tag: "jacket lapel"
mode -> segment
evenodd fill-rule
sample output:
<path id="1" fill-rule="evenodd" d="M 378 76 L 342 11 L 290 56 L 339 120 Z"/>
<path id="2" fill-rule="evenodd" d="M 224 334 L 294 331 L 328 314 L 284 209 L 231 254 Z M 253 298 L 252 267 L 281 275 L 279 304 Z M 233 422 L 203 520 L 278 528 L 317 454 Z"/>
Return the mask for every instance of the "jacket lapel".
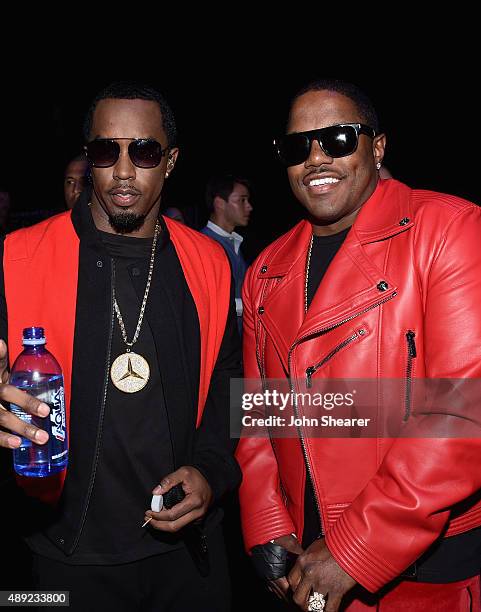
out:
<path id="1" fill-rule="evenodd" d="M 296 226 L 289 236 L 274 255 L 271 261 L 261 262 L 257 274 L 258 279 L 264 279 L 271 285 L 270 291 L 260 307 L 263 311 L 258 311 L 261 323 L 274 344 L 287 372 L 287 355 L 290 347 L 297 337 L 298 331 L 304 320 L 304 290 L 306 259 L 308 247 L 311 235 L 311 225 L 304 221 Z"/>

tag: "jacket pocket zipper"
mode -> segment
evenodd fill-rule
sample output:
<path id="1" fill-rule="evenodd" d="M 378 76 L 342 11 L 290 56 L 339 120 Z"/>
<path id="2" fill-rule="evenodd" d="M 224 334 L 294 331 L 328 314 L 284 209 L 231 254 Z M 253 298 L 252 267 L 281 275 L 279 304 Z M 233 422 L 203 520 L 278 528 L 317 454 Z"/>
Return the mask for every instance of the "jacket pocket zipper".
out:
<path id="1" fill-rule="evenodd" d="M 288 377 L 290 389 L 294 396 L 294 401 L 293 408 L 297 418 L 299 415 L 298 408 L 295 399 L 295 388 L 291 376 L 291 360 L 293 348 L 309 337 L 317 334 L 326 333 L 341 326 L 359 316 L 380 306 L 394 298 L 398 292 L 394 292 L 382 300 L 371 305 L 364 309 L 329 327 L 321 328 L 307 334 L 296 341 L 290 348 L 288 354 Z M 322 535 L 324 531 L 322 519 L 322 515 L 320 503 L 314 484 L 312 470 L 307 452 L 305 441 L 301 428 L 299 425 L 297 428 L 307 470 L 310 479 L 313 487 L 320 528 L 320 534 Z"/>
<path id="2" fill-rule="evenodd" d="M 352 335 L 344 340 L 339 344 L 324 357 L 321 361 L 314 365 L 307 368 L 306 371 L 306 388 L 312 388 L 312 377 L 318 369 L 319 369 L 335 356 L 338 352 L 358 338 L 366 334 L 366 329 L 360 329 Z"/>
<path id="3" fill-rule="evenodd" d="M 411 412 L 412 390 L 412 379 L 413 359 L 417 358 L 417 353 L 415 341 L 415 334 L 411 329 L 406 333 L 407 351 L 406 382 L 405 387 L 405 406 L 404 423 L 408 420 Z"/>

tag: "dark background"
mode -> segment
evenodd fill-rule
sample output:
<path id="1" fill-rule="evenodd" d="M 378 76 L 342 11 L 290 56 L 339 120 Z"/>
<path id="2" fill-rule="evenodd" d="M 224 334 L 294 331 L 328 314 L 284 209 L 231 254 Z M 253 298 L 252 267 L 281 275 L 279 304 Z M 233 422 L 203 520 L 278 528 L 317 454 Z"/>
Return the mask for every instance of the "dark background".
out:
<path id="1" fill-rule="evenodd" d="M 11 192 L 14 212 L 40 210 L 63 211 L 63 173 L 66 162 L 82 150 L 82 119 L 92 97 L 112 80 L 134 78 L 152 83 L 166 96 L 176 116 L 179 135 L 180 157 L 165 192 L 166 204 L 188 208 L 192 219 L 199 226 L 204 220 L 203 198 L 205 182 L 215 172 L 230 171 L 252 179 L 254 212 L 246 236 L 245 246 L 250 257 L 300 218 L 302 210 L 291 196 L 284 169 L 277 165 L 271 151 L 272 138 L 283 130 L 290 97 L 305 83 L 317 77 L 335 77 L 353 81 L 367 91 L 378 111 L 388 142 L 385 164 L 395 177 L 414 187 L 447 192 L 479 202 L 478 171 L 479 127 L 477 123 L 478 103 L 469 74 L 469 56 L 451 46 L 445 54 L 436 49 L 426 52 L 405 54 L 411 38 L 408 31 L 397 59 L 388 61 L 376 44 L 351 53 L 349 61 L 335 61 L 336 50 L 325 46 L 315 53 L 301 45 L 293 47 L 289 38 L 278 38 L 276 45 L 256 54 L 248 53 L 249 33 L 245 31 L 243 41 L 247 51 L 233 58 L 222 44 L 215 52 L 198 54 L 196 48 L 190 48 L 188 61 L 173 60 L 159 39 L 159 63 L 148 69 L 140 62 L 126 64 L 111 50 L 105 61 L 91 58 L 87 35 L 84 57 L 65 68 L 53 63 L 20 66 L 15 77 L 5 79 L 1 104 L 0 188 Z M 257 598 L 257 607 L 271 611 L 271 600 L 255 585 L 248 565 L 243 558 L 233 504 L 228 525 L 229 543 L 237 610 L 243 610 Z M 15 567 L 27 561 L 17 560 L 13 542 L 10 548 L 11 566 L 10 580 L 16 574 Z M 17 586 L 10 581 L 4 588 Z"/>
<path id="2" fill-rule="evenodd" d="M 50 68 L 39 74 L 34 86 L 19 83 L 2 99 L 3 145 L 0 149 L 0 188 L 10 190 L 15 211 L 42 209 L 63 210 L 63 171 L 67 161 L 80 152 L 83 144 L 81 128 L 85 111 L 96 92 L 113 80 L 120 78 L 137 78 L 155 85 L 171 104 L 177 119 L 180 151 L 178 162 L 163 194 L 165 204 L 187 207 L 189 219 L 195 227 L 205 222 L 204 185 L 209 176 L 220 171 L 234 172 L 252 179 L 254 209 L 245 244 L 249 257 L 254 256 L 260 248 L 293 225 L 303 212 L 291 196 L 284 169 L 277 164 L 271 149 L 272 138 L 283 130 L 290 98 L 300 86 L 317 77 L 336 77 L 351 80 L 366 90 L 378 111 L 388 142 L 385 164 L 395 177 L 414 187 L 438 190 L 478 201 L 477 168 L 479 128 L 476 122 L 478 102 L 466 78 L 466 71 L 447 67 L 434 53 L 390 63 L 387 68 L 375 63 L 347 63 L 305 62 L 294 69 L 272 54 L 239 58 L 227 68 L 221 66 L 222 51 L 215 55 L 207 54 L 189 61 L 163 65 L 157 69 L 133 68 L 115 68 L 86 75 L 77 64 L 70 74 Z M 452 56 L 448 64 L 458 66 Z"/>

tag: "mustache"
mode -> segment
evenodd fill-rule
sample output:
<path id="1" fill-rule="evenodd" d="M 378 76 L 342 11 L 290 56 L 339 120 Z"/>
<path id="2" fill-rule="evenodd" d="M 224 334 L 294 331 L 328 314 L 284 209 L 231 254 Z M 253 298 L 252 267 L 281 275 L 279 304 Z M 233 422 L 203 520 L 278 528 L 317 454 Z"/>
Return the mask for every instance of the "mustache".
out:
<path id="1" fill-rule="evenodd" d="M 121 193 L 125 193 L 133 195 L 140 195 L 141 191 L 129 184 L 118 184 L 110 189 L 108 192 L 110 194 Z"/>

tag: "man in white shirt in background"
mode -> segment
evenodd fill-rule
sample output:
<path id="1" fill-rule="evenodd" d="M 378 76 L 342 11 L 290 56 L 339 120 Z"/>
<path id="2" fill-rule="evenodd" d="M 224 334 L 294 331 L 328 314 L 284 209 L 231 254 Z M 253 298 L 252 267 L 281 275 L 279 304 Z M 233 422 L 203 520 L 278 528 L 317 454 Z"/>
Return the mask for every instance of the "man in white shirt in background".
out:
<path id="1" fill-rule="evenodd" d="M 250 188 L 248 180 L 231 175 L 220 175 L 211 178 L 208 182 L 206 188 L 206 203 L 210 216 L 209 220 L 201 232 L 219 242 L 225 249 L 230 261 L 235 282 L 235 298 L 239 327 L 240 331 L 242 327 L 242 307 L 241 290 L 247 266 L 240 248 L 244 238 L 233 230 L 237 227 L 247 227 L 253 207 L 250 202 Z"/>

